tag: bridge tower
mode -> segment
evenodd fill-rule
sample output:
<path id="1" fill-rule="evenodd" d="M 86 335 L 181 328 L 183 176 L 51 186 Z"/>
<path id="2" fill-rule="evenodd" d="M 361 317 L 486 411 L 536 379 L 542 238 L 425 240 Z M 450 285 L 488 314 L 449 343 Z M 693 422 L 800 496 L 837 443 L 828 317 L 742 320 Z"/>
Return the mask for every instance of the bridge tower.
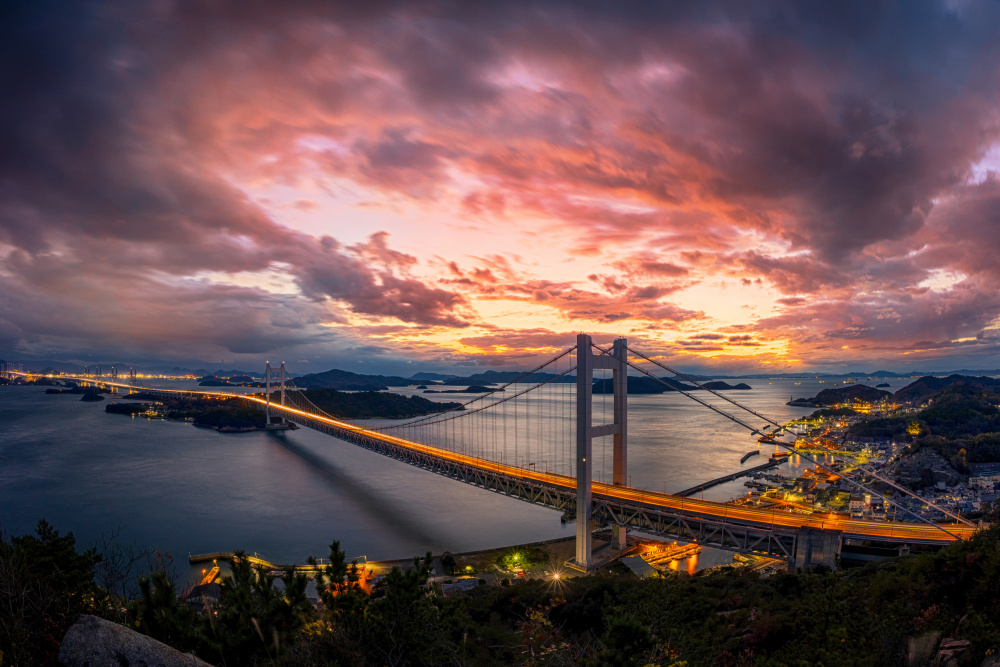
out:
<path id="1" fill-rule="evenodd" d="M 280 382 L 280 405 L 285 406 L 286 402 L 286 373 L 285 362 L 281 363 L 280 369 L 273 369 L 268 361 L 265 366 L 266 404 L 266 425 L 271 426 L 271 410 L 270 412 L 272 379 L 277 376 Z M 281 422 L 282 424 L 285 420 L 282 415 Z"/>
<path id="2" fill-rule="evenodd" d="M 592 564 L 592 537 L 591 532 L 592 500 L 593 438 L 614 435 L 612 483 L 616 485 L 626 485 L 627 477 L 627 342 L 624 338 L 615 339 L 611 355 L 594 356 L 591 336 L 580 333 L 577 338 L 576 362 L 577 372 L 576 474 L 577 483 L 576 503 L 576 548 L 575 565 L 588 570 Z M 593 373 L 594 369 L 609 369 L 613 371 L 612 383 L 614 395 L 613 423 L 596 426 L 592 425 L 593 403 Z M 626 527 L 617 525 L 612 527 L 614 548 L 625 548 Z"/>

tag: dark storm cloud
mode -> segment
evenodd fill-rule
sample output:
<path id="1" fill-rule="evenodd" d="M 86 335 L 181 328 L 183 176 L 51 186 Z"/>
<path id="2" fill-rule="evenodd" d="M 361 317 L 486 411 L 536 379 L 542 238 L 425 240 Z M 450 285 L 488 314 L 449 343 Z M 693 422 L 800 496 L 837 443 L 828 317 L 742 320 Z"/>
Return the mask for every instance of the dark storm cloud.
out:
<path id="1" fill-rule="evenodd" d="M 999 197 L 995 180 L 969 185 L 972 167 L 1000 135 L 997 110 L 998 8 L 993 3 L 540 3 L 535 4 L 246 2 L 70 3 L 22 2 L 0 7 L 0 147 L 0 345 L 27 350 L 119 343 L 137 351 L 186 347 L 257 355 L 282 344 L 328 343 L 333 335 L 323 324 L 348 322 L 352 314 L 428 327 L 465 327 L 476 320 L 472 299 L 506 299 L 550 306 L 568 320 L 698 322 L 705 314 L 668 301 L 712 270 L 777 287 L 783 312 L 760 321 L 770 335 L 817 341 L 887 338 L 943 341 L 983 331 L 996 314 Z M 393 250 L 383 233 L 354 246 L 292 230 L 278 223 L 234 184 L 236 174 L 292 184 L 304 159 L 296 141 L 317 135 L 336 140 L 342 149 L 317 152 L 320 171 L 413 201 L 437 202 L 459 168 L 476 187 L 461 198 L 472 217 L 501 222 L 520 216 L 549 220 L 584 257 L 616 245 L 627 248 L 592 283 L 503 274 L 494 267 L 450 271 L 434 282 L 414 277 L 415 257 Z M 280 267 L 300 293 L 293 296 L 225 283 Z M 961 273 L 947 290 L 920 287 L 924 280 L 948 271 Z M 524 339 L 560 340 L 561 333 L 530 329 Z M 487 347 L 488 334 L 467 339 Z M 773 251 L 780 241 L 794 254 Z"/>
<path id="2" fill-rule="evenodd" d="M 315 239 L 276 224 L 242 194 L 206 167 L 195 136 L 172 134 L 174 119 L 149 105 L 165 91 L 148 89 L 147 76 L 156 81 L 166 67 L 182 68 L 191 53 L 144 51 L 133 41 L 159 13 L 155 5 L 133 13 L 122 5 L 5 5 L 0 77 L 6 100 L 0 108 L 0 242 L 14 249 L 4 260 L 4 339 L 9 347 L 36 336 L 76 338 L 82 345 L 104 333 L 139 348 L 163 350 L 167 338 L 179 347 L 212 345 L 237 353 L 256 353 L 326 335 L 322 331 L 300 332 L 298 341 L 287 330 L 254 323 L 280 310 L 278 300 L 262 291 L 176 284 L 169 277 L 209 272 L 263 271 L 276 262 L 285 262 L 309 299 L 346 301 L 358 313 L 398 317 L 405 321 L 465 325 L 454 311 L 463 298 L 363 260 L 365 252 L 391 253 L 381 236 L 364 248 L 342 249 L 333 239 Z M 384 169 L 403 160 L 410 168 L 427 166 L 420 152 L 397 142 L 376 147 L 371 164 Z M 109 301 L 151 326 L 116 328 L 115 318 L 95 301 L 110 292 Z M 305 324 L 317 322 L 305 301 L 288 314 Z M 162 306 L 181 307 L 196 315 L 179 319 Z M 177 46 L 201 43 L 196 26 Z"/>

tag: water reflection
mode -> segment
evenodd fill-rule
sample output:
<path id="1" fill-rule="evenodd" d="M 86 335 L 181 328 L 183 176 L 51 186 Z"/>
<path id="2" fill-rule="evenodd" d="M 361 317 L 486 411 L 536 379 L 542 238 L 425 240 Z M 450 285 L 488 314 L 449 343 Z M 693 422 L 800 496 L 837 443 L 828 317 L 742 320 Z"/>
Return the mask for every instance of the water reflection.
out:
<path id="1" fill-rule="evenodd" d="M 126 539 L 178 554 L 244 549 L 261 552 L 274 562 L 300 562 L 307 555 L 325 556 L 330 542 L 338 538 L 349 553 L 367 553 L 373 558 L 406 558 L 431 550 L 461 551 L 535 541 L 574 533 L 574 524 L 560 524 L 558 512 L 503 497 L 414 468 L 304 428 L 278 437 L 265 433 L 223 434 L 181 423 L 145 420 L 105 414 L 102 404 L 81 403 L 76 396 L 47 396 L 38 387 L 0 387 L 0 461 L 0 528 L 11 534 L 28 533 L 43 516 L 63 531 L 73 530 L 81 545 L 91 544 L 104 532 L 122 526 Z M 739 462 L 748 451 L 771 452 L 739 428 L 679 394 L 629 396 L 629 480 L 632 487 L 671 492 L 760 463 L 760 458 Z M 487 430 L 501 424 L 480 422 L 478 429 L 453 425 L 446 435 L 451 446 L 571 475 L 572 454 L 563 444 L 575 427 L 571 387 L 555 384 L 525 407 L 507 410 L 508 425 L 518 424 L 504 447 L 487 437 Z M 784 405 L 790 395 L 813 396 L 821 387 L 813 380 L 773 380 L 774 384 L 749 380 L 754 389 L 729 395 L 780 423 L 803 416 L 813 410 Z M 731 554 L 705 549 L 700 556 L 670 566 L 687 571 L 731 561 Z M 611 468 L 611 437 L 595 441 L 595 479 L 608 480 Z M 705 499 L 722 501 L 744 494 L 743 478 L 705 490 Z M 796 455 L 773 471 L 794 476 L 811 463 Z M 427 395 L 435 400 L 462 400 L 462 395 Z M 196 388 L 197 382 L 176 382 L 170 388 Z M 891 380 L 894 390 L 910 382 Z"/>

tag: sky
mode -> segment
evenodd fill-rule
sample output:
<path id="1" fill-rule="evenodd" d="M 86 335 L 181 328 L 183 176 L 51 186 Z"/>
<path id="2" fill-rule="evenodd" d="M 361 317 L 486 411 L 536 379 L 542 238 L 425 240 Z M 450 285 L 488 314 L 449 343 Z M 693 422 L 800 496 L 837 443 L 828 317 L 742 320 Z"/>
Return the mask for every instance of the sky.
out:
<path id="1" fill-rule="evenodd" d="M 263 368 L 264 360 L 285 361 L 294 373 L 341 367 L 362 373 L 530 367 L 589 333 L 600 343 L 625 335 L 633 346 L 688 371 L 724 373 L 997 368 L 1000 358 L 1000 3 L 969 0 L 886 2 L 497 2 L 117 1 L 61 2 L 4 2 L 0 14 L 0 358 Z"/>

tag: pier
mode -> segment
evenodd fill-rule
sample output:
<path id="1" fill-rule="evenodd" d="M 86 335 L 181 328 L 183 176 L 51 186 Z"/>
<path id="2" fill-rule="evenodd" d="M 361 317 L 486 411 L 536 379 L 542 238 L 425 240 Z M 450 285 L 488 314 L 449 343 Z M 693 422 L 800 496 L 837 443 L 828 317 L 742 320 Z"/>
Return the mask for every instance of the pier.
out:
<path id="1" fill-rule="evenodd" d="M 317 559 L 317 567 L 307 564 L 284 565 L 272 563 L 257 556 L 256 554 L 252 555 L 247 554 L 245 557 L 251 563 L 255 565 L 259 565 L 272 572 L 279 572 L 287 570 L 304 571 L 314 571 L 328 564 L 322 559 Z M 229 561 L 235 559 L 235 554 L 231 552 L 216 552 L 204 554 L 190 555 L 188 561 L 192 564 L 207 562 L 212 562 L 214 565 L 218 561 Z"/>
<path id="2" fill-rule="evenodd" d="M 722 477 L 716 478 L 687 489 L 674 493 L 675 496 L 686 497 L 708 488 L 760 471 L 766 470 L 777 466 L 784 462 L 786 458 L 776 459 L 772 459 L 768 463 L 736 472 Z"/>

